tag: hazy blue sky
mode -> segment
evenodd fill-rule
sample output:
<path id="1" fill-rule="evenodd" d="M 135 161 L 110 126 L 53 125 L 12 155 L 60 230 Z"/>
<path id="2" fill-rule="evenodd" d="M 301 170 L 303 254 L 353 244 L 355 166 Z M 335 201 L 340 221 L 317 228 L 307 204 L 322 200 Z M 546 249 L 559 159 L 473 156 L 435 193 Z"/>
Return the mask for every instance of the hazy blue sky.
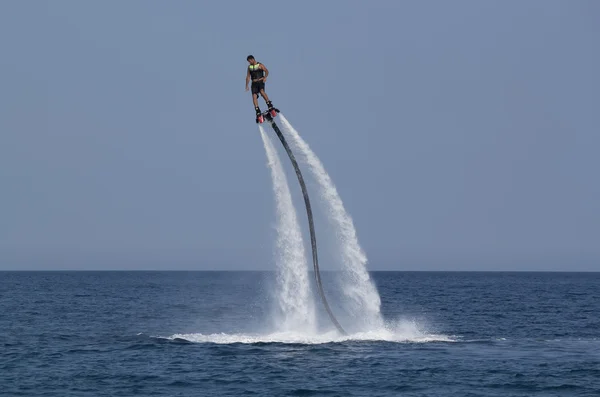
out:
<path id="1" fill-rule="evenodd" d="M 272 269 L 274 205 L 264 151 L 254 120 L 250 94 L 244 91 L 246 56 L 251 52 L 271 70 L 267 91 L 324 163 L 354 220 L 372 270 L 600 270 L 600 1 L 262 1 L 257 3 L 225 1 L 6 1 L 0 2 L 0 269 Z M 320 228 L 325 254 L 328 249 L 326 229 Z"/>

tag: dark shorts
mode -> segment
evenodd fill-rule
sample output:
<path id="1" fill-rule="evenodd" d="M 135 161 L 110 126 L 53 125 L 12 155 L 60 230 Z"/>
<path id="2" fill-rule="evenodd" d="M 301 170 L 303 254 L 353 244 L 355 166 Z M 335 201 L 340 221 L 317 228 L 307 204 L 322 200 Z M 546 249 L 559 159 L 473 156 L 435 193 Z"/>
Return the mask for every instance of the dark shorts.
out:
<path id="1" fill-rule="evenodd" d="M 253 94 L 259 95 L 257 94 L 259 94 L 262 89 L 263 91 L 265 87 L 265 83 L 263 82 L 253 82 L 251 86 L 252 95 Z"/>

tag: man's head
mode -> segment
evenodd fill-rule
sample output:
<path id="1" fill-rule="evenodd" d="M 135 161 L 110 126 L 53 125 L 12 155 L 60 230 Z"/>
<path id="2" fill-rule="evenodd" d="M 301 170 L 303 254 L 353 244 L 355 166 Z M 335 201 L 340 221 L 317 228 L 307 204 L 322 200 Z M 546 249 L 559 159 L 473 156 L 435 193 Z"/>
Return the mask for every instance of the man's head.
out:
<path id="1" fill-rule="evenodd" d="M 257 63 L 253 55 L 248 55 L 247 60 L 248 61 L 250 65 L 255 65 Z"/>

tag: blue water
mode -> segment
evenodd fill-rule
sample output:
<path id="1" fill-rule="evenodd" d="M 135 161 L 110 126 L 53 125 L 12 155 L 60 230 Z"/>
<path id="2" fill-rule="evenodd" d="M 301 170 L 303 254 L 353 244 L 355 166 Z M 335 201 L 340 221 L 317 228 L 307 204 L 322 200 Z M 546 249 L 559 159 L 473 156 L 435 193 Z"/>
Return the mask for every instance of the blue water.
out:
<path id="1" fill-rule="evenodd" d="M 432 273 L 376 272 L 372 274 L 382 298 L 382 311 L 389 328 L 344 338 L 327 328 L 326 317 L 322 317 L 323 333 L 312 335 L 278 333 L 272 314 L 274 274 L 258 272 L 0 272 L 0 395 L 13 396 L 367 396 L 600 396 L 600 273 Z"/>

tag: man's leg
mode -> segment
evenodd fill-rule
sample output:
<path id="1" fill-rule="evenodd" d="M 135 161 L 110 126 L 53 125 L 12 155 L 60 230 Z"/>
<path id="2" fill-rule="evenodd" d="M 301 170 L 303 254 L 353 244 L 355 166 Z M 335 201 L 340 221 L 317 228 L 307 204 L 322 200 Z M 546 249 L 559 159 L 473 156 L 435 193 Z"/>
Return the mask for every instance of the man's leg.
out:
<path id="1" fill-rule="evenodd" d="M 264 99 L 269 109 L 271 109 L 273 106 L 266 93 L 263 88 L 262 90 L 261 88 L 260 93 Z"/>
<path id="2" fill-rule="evenodd" d="M 270 102 L 268 97 L 265 91 L 263 90 L 265 89 L 262 89 L 261 88 L 260 93 L 264 99 L 266 103 L 269 103 Z"/>
<path id="3" fill-rule="evenodd" d="M 258 92 L 254 93 L 254 91 L 252 96 L 253 98 L 253 102 L 255 109 L 256 115 L 256 119 L 257 123 L 263 121 L 260 121 L 261 113 L 258 103 L 258 97 L 259 93 Z"/>

